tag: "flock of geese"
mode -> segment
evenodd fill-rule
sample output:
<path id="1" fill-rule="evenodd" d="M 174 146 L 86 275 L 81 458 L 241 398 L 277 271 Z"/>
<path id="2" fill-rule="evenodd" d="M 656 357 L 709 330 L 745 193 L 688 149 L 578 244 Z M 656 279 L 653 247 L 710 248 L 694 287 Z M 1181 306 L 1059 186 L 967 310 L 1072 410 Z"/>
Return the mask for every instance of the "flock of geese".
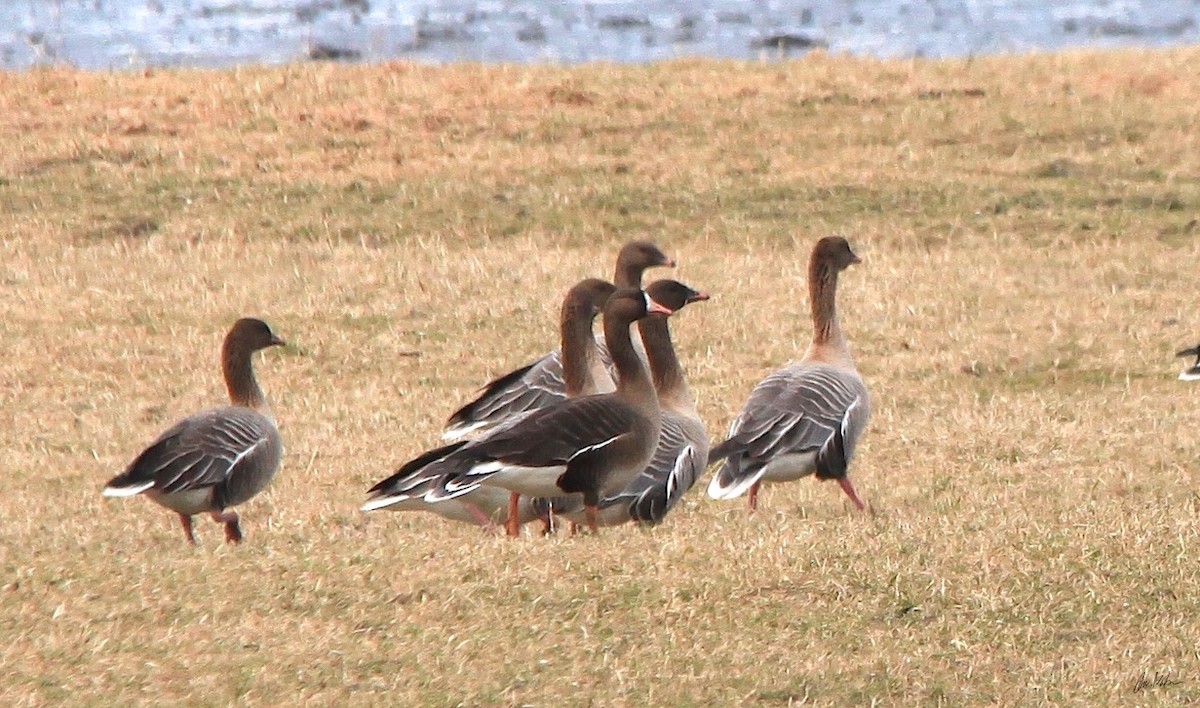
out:
<path id="1" fill-rule="evenodd" d="M 641 289 L 645 269 L 675 265 L 655 244 L 634 240 L 620 249 L 613 283 L 589 277 L 569 289 L 561 308 L 559 349 L 484 386 L 480 395 L 450 416 L 442 445 L 421 454 L 369 489 L 363 510 L 421 510 L 490 528 L 503 522 L 508 535 L 518 536 L 522 524 L 541 519 L 549 532 L 556 516 L 590 527 L 659 522 L 693 486 L 710 463 L 722 462 L 706 491 L 714 499 L 733 499 L 747 493 L 753 511 L 762 482 L 784 482 L 808 476 L 836 480 L 857 509 L 865 508 L 847 474 L 855 449 L 870 417 L 869 396 L 839 325 L 835 301 L 839 272 L 860 261 L 844 238 L 828 236 L 815 244 L 809 264 L 808 281 L 813 328 L 810 346 L 801 358 L 773 372 L 753 389 L 724 441 L 712 448 L 673 347 L 667 317 L 709 296 L 674 280 L 659 280 Z M 160 435 L 102 490 L 109 498 L 142 495 L 178 514 L 188 541 L 195 544 L 192 516 L 205 513 L 224 526 L 227 541 L 237 543 L 243 538 L 235 508 L 265 488 L 279 468 L 283 444 L 267 401 L 254 376 L 252 360 L 256 351 L 285 344 L 262 320 L 247 318 L 236 321 L 224 340 L 220 358 L 231 404 L 185 417 Z M 593 323 L 602 314 L 603 337 L 595 337 Z"/>
<path id="2" fill-rule="evenodd" d="M 710 296 L 672 279 L 658 280 L 642 290 L 644 270 L 675 264 L 653 243 L 632 240 L 619 251 L 614 282 L 591 278 L 580 281 L 565 295 L 560 316 L 560 348 L 485 385 L 478 396 L 450 416 L 443 436 L 448 442 L 418 456 L 369 489 L 362 510 L 421 510 L 490 529 L 502 522 L 509 536 L 519 535 L 521 525 L 540 519 L 549 532 L 557 516 L 592 529 L 628 523 L 658 524 L 712 463 L 721 462 L 706 491 L 714 499 L 734 499 L 746 493 L 753 512 L 762 482 L 785 482 L 808 476 L 835 480 L 859 511 L 865 507 L 847 473 L 870 414 L 870 398 L 841 331 L 836 307 L 838 274 L 859 260 L 843 237 L 826 237 L 813 246 L 807 278 L 813 330 L 805 355 L 773 372 L 754 387 L 724 441 L 712 448 L 677 358 L 667 317 Z M 284 343 L 262 320 L 244 317 L 233 324 L 222 345 L 221 364 L 231 404 L 185 417 L 160 435 L 102 490 L 109 497 L 145 496 L 178 514 L 188 541 L 195 544 L 192 517 L 205 512 L 224 525 L 227 542 L 242 541 L 238 514 L 231 509 L 264 490 L 282 463 L 282 440 L 265 396 L 254 377 L 252 358 L 257 351 Z M 1200 381 L 1199 345 L 1176 354 L 1197 359 L 1179 378 Z M 594 319 L 603 314 L 603 337 L 594 336 Z"/>

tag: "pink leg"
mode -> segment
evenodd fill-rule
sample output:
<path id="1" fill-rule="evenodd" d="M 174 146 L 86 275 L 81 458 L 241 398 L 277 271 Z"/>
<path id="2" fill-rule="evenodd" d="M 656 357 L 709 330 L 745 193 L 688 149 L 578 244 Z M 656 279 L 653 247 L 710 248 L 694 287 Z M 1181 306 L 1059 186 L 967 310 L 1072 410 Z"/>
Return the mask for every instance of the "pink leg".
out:
<path id="1" fill-rule="evenodd" d="M 750 488 L 748 498 L 749 512 L 754 513 L 758 507 L 758 492 L 762 482 L 755 482 Z"/>
<path id="2" fill-rule="evenodd" d="M 585 507 L 586 511 L 586 518 L 589 529 L 594 535 L 598 535 L 597 508 L 592 505 L 588 505 Z"/>
<path id="3" fill-rule="evenodd" d="M 519 511 L 519 494 L 511 491 L 508 508 L 508 516 L 506 520 L 506 532 L 509 537 L 518 537 L 520 534 Z"/>
<path id="4" fill-rule="evenodd" d="M 192 519 L 190 515 L 179 514 L 180 521 L 188 541 L 192 545 L 197 545 L 193 530 Z"/>
<path id="5" fill-rule="evenodd" d="M 214 521 L 225 524 L 225 533 L 226 541 L 237 544 L 241 542 L 243 537 L 239 525 L 239 518 L 236 512 L 232 511 L 224 512 L 214 511 L 210 513 Z"/>
<path id="6" fill-rule="evenodd" d="M 859 497 L 853 485 L 848 477 L 843 477 L 838 480 L 839 484 L 847 496 L 849 497 L 856 508 L 861 511 L 865 509 L 865 505 Z"/>
<path id="7" fill-rule="evenodd" d="M 495 533 L 496 526 L 492 518 L 485 514 L 479 506 L 469 501 L 463 501 L 464 507 L 472 517 L 487 533 Z"/>

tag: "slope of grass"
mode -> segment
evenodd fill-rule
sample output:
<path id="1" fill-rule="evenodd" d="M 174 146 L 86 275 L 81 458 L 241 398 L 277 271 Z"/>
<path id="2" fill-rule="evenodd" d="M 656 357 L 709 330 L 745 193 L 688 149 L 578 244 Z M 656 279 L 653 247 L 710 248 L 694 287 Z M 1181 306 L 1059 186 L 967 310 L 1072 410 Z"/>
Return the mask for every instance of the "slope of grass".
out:
<path id="1" fill-rule="evenodd" d="M 1200 701 L 1200 504 L 1192 390 L 1176 381 L 1172 352 L 1200 338 L 1194 291 L 1200 187 L 1200 51 L 1183 50 L 1000 58 L 953 62 L 877 62 L 819 55 L 783 64 L 682 62 L 643 67 L 324 66 L 107 75 L 54 70 L 0 76 L 0 185 L 4 230 L 0 238 L 0 636 L 0 698 L 6 704 L 178 703 L 463 705 L 972 704 L 1173 704 Z M 803 275 L 810 245 L 828 232 L 845 234 L 865 261 L 843 277 L 842 321 L 874 397 L 875 416 L 852 473 L 873 514 L 852 513 L 835 486 L 806 481 L 766 490 L 760 514 L 693 494 L 662 528 L 508 542 L 431 516 L 357 512 L 365 488 L 438 439 L 441 422 L 476 386 L 551 347 L 558 297 L 578 277 L 608 273 L 623 240 L 651 237 L 681 262 L 674 275 L 715 295 L 672 323 L 700 410 L 717 438 L 758 378 L 803 350 L 809 333 Z M 288 444 L 284 467 L 268 492 L 241 508 L 247 543 L 226 547 L 216 524 L 197 518 L 198 548 L 188 548 L 173 516 L 143 500 L 102 500 L 98 489 L 173 419 L 223 399 L 215 354 L 227 325 L 240 315 L 263 315 L 291 345 L 257 362 Z"/>

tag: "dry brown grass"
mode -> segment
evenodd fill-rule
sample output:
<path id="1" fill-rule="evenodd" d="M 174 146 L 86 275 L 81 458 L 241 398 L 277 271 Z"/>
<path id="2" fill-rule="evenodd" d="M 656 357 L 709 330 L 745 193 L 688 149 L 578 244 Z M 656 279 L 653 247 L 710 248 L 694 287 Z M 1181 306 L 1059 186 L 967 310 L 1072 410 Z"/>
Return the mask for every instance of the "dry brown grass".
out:
<path id="1" fill-rule="evenodd" d="M 5 214 L 0 249 L 0 424 L 0 703 L 533 704 L 1146 704 L 1200 701 L 1200 477 L 1193 409 L 1198 391 L 1176 381 L 1172 350 L 1200 338 L 1195 286 L 1200 185 L 1200 50 L 933 62 L 874 62 L 822 56 L 775 66 L 692 61 L 647 67 L 309 66 L 216 73 L 88 74 L 59 70 L 0 76 L 0 194 Z M 853 473 L 876 515 L 850 514 L 836 486 L 802 482 L 769 490 L 759 515 L 694 494 L 661 529 L 613 529 L 599 538 L 498 540 L 427 515 L 357 513 L 366 486 L 436 439 L 443 417 L 488 377 L 550 346 L 555 299 L 578 276 L 608 272 L 616 246 L 628 237 L 652 237 L 680 260 L 679 277 L 717 296 L 681 315 L 674 326 L 701 409 L 715 438 L 761 375 L 801 351 L 809 333 L 802 277 L 809 244 L 831 231 L 847 235 L 866 262 L 844 278 L 843 321 L 875 398 L 876 416 Z M 208 519 L 198 524 L 199 548 L 187 547 L 173 517 L 145 500 L 102 500 L 98 488 L 172 419 L 223 399 L 215 355 L 225 328 L 238 315 L 264 315 L 293 345 L 259 361 L 287 441 L 286 465 L 269 491 L 242 509 L 248 543 L 229 548 Z"/>

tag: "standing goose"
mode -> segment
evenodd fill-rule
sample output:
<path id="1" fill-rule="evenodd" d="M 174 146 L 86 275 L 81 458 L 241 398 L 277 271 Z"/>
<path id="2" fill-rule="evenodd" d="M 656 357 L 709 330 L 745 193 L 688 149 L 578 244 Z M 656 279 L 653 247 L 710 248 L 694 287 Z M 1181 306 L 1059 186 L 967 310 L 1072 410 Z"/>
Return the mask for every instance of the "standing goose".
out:
<path id="1" fill-rule="evenodd" d="M 781 482 L 794 480 L 815 472 L 818 479 L 835 479 L 858 510 L 865 508 L 847 474 L 856 445 L 869 420 L 870 406 L 867 388 L 856 369 L 838 322 L 836 303 L 838 273 L 860 260 L 842 237 L 826 237 L 815 244 L 808 272 L 813 331 L 810 345 L 803 358 L 772 373 L 754 388 L 747 402 L 730 427 L 729 438 L 712 450 L 709 461 L 726 460 L 708 486 L 708 495 L 715 499 L 732 499 L 749 490 L 749 506 L 752 512 L 757 506 L 757 494 L 762 481 Z"/>
<path id="2" fill-rule="evenodd" d="M 448 420 L 442 439 L 453 440 L 487 428 L 514 414 L 535 410 L 563 400 L 567 397 L 563 375 L 563 368 L 560 351 L 555 350 L 528 365 L 496 378 L 485 385 L 477 397 L 454 412 Z M 676 263 L 651 242 L 635 240 L 624 245 L 618 255 L 614 283 L 619 288 L 640 288 L 644 271 L 648 268 L 659 266 L 673 267 Z M 610 371 L 612 362 L 604 342 L 600 342 L 600 360 Z"/>
<path id="3" fill-rule="evenodd" d="M 667 513 L 690 489 L 706 467 L 709 445 L 707 432 L 695 408 L 695 404 L 673 346 L 667 318 L 649 317 L 638 324 L 660 405 L 662 422 L 659 439 L 649 464 L 630 484 L 616 493 L 603 496 L 599 501 L 597 523 L 602 526 L 614 526 L 633 520 L 641 524 L 653 525 L 661 522 Z M 709 295 L 695 290 L 675 280 L 658 280 L 645 289 L 651 299 L 676 312 L 690 303 L 709 299 Z M 583 507 L 577 497 L 536 501 L 537 509 L 545 514 L 551 510 L 575 523 L 583 522 Z"/>
<path id="4" fill-rule="evenodd" d="M 533 412 L 517 423 L 482 440 L 473 440 L 449 455 L 440 464 L 447 473 L 425 497 L 432 503 L 466 494 L 479 485 L 498 486 L 527 496 L 552 497 L 564 494 L 582 494 L 589 528 L 597 530 L 596 508 L 601 496 L 622 490 L 647 466 L 658 439 L 661 421 L 654 384 L 631 341 L 630 324 L 651 314 L 669 315 L 671 310 L 656 302 L 639 289 L 620 289 L 609 298 L 604 309 L 604 332 L 618 375 L 616 392 L 573 398 Z"/>
<path id="5" fill-rule="evenodd" d="M 259 350 L 284 344 L 262 320 L 244 317 L 233 324 L 223 343 L 221 355 L 223 374 L 232 405 L 200 412 L 179 421 L 161 435 L 132 462 L 123 473 L 109 481 L 102 493 L 110 497 L 127 497 L 145 493 L 152 501 L 177 512 L 189 543 L 196 544 L 191 516 L 208 511 L 216 522 L 224 523 L 226 540 L 235 543 L 242 541 L 238 513 L 227 509 L 246 501 L 266 487 L 278 469 L 282 453 L 282 441 L 265 397 L 254 376 L 251 356 Z"/>
<path id="6" fill-rule="evenodd" d="M 1188 349 L 1182 350 L 1176 353 L 1176 357 L 1196 357 L 1196 361 L 1187 369 L 1181 372 L 1178 377 L 1179 380 L 1188 381 L 1200 380 L 1200 346 L 1196 346 Z"/>
<path id="7" fill-rule="evenodd" d="M 505 520 L 508 535 L 518 535 L 519 526 L 541 516 L 529 499 L 500 488 L 480 486 L 468 494 L 437 503 L 425 502 L 424 495 L 442 475 L 437 463 L 467 443 L 460 441 L 427 452 L 402 466 L 396 473 L 372 487 L 368 492 L 368 501 L 361 507 L 364 512 L 379 509 L 431 511 L 451 520 L 477 523 L 488 528 L 499 519 Z M 593 329 L 594 319 L 616 287 L 606 281 L 590 278 L 581 281 L 570 289 L 564 299 L 560 316 L 561 362 L 566 396 L 575 397 L 613 390 L 614 386 L 606 368 L 600 365 Z M 501 425 L 487 429 L 480 437 L 485 438 L 513 424 L 526 414 L 508 417 Z"/>

